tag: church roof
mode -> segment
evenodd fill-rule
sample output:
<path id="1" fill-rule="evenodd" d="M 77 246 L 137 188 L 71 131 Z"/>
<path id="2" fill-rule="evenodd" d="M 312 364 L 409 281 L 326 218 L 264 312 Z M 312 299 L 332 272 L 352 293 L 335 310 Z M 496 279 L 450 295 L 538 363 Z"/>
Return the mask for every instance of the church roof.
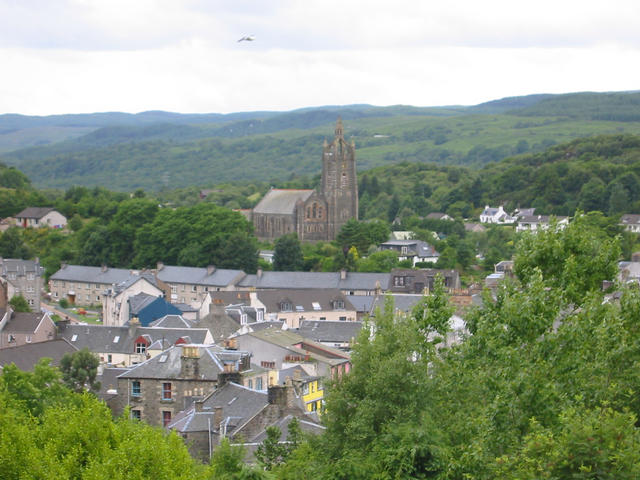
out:
<path id="1" fill-rule="evenodd" d="M 253 211 L 254 213 L 275 214 L 293 214 L 297 200 L 306 201 L 314 192 L 314 190 L 304 189 L 271 189 L 256 206 Z"/>

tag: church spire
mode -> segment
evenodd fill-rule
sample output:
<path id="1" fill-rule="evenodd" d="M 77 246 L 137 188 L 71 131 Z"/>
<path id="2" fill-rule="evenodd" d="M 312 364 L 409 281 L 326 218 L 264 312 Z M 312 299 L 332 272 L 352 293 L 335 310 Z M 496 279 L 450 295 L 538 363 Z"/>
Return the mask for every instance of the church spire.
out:
<path id="1" fill-rule="evenodd" d="M 335 137 L 338 138 L 343 138 L 343 126 L 341 117 L 339 116 L 337 120 L 335 131 Z"/>

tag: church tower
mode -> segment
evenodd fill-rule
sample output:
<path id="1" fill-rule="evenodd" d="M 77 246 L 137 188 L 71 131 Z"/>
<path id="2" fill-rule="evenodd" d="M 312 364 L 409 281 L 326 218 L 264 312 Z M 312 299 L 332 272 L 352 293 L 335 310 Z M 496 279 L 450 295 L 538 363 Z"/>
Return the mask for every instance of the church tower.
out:
<path id="1" fill-rule="evenodd" d="M 353 141 L 349 144 L 345 141 L 344 136 L 342 120 L 338 118 L 335 129 L 335 139 L 329 144 L 325 141 L 323 147 L 321 193 L 327 203 L 327 239 L 334 239 L 344 224 L 351 218 L 358 218 L 358 198 L 355 155 L 355 145 Z"/>

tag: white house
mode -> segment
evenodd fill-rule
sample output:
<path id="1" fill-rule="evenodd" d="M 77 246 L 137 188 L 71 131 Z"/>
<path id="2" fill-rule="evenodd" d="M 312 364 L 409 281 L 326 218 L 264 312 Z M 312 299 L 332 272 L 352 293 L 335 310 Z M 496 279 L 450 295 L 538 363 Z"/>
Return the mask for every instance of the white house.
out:
<path id="1" fill-rule="evenodd" d="M 25 228 L 30 227 L 40 227 L 63 228 L 67 225 L 67 218 L 63 215 L 54 209 L 49 207 L 28 207 L 15 216 L 17 225 Z"/>
<path id="2" fill-rule="evenodd" d="M 545 230 L 549 228 L 551 220 L 551 218 L 555 218 L 556 222 L 556 227 L 559 231 L 563 229 L 569 224 L 569 217 L 563 216 L 552 217 L 543 215 L 535 215 L 531 216 L 524 216 L 519 219 L 516 228 L 516 232 L 530 231 L 535 232 L 541 230 Z"/>
<path id="3" fill-rule="evenodd" d="M 497 208 L 491 207 L 487 205 L 483 211 L 480 215 L 480 223 L 506 224 L 510 224 L 516 222 L 516 218 L 512 216 L 505 212 L 502 205 Z"/>
<path id="4" fill-rule="evenodd" d="M 626 214 L 622 216 L 619 225 L 623 227 L 627 231 L 635 233 L 640 233 L 640 215 L 636 214 Z"/>

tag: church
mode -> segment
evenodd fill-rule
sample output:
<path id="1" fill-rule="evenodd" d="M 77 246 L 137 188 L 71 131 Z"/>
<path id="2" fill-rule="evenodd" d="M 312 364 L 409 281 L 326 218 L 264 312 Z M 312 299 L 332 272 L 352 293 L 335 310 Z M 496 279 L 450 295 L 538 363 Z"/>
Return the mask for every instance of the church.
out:
<path id="1" fill-rule="evenodd" d="M 271 189 L 253 209 L 251 216 L 256 236 L 262 240 L 273 240 L 285 234 L 296 233 L 301 241 L 327 241 L 335 239 L 341 228 L 350 218 L 358 219 L 358 199 L 355 154 L 355 145 L 353 141 L 349 143 L 345 142 L 342 121 L 338 118 L 335 129 L 335 137 L 331 143 L 324 142 L 322 154 L 322 171 L 320 190 L 298 189 Z"/>

